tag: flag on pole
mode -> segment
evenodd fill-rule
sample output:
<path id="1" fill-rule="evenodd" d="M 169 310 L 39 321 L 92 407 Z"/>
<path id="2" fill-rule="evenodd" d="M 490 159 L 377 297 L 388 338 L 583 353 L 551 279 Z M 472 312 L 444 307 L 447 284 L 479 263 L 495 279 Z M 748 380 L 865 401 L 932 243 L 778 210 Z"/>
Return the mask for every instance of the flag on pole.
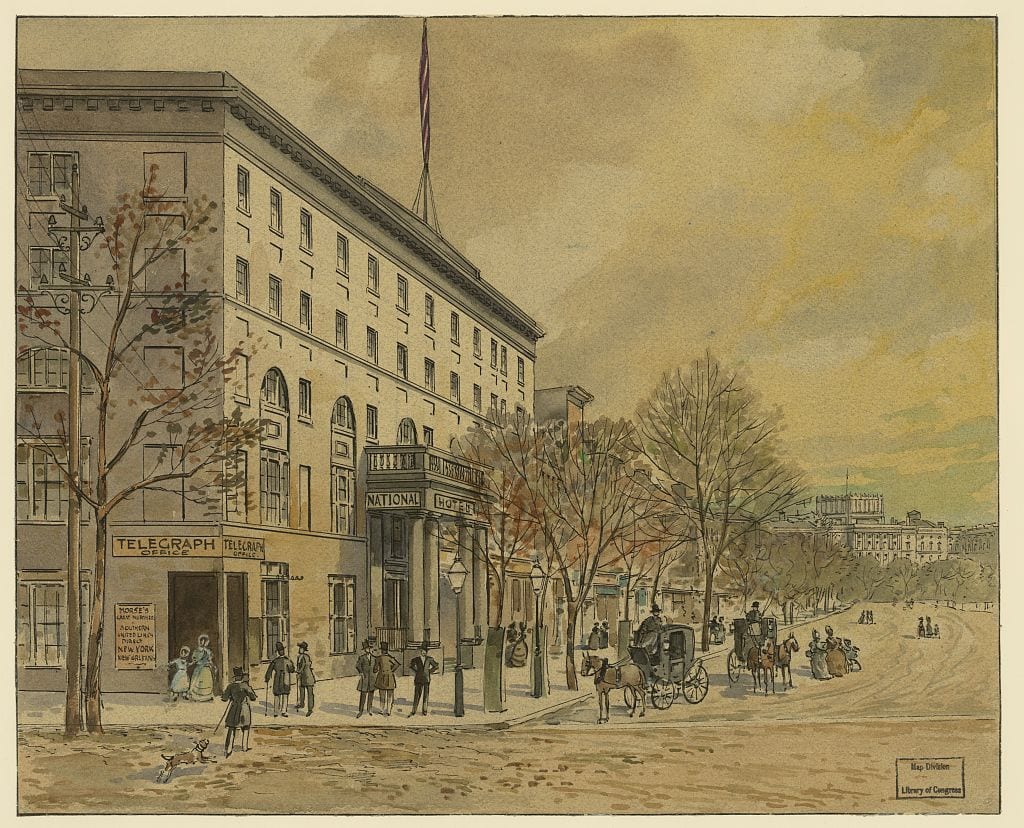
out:
<path id="1" fill-rule="evenodd" d="M 424 18 L 419 78 L 420 86 L 420 107 L 423 161 L 425 166 L 429 164 L 430 137 L 429 85 L 429 62 L 427 36 L 427 22 Z"/>

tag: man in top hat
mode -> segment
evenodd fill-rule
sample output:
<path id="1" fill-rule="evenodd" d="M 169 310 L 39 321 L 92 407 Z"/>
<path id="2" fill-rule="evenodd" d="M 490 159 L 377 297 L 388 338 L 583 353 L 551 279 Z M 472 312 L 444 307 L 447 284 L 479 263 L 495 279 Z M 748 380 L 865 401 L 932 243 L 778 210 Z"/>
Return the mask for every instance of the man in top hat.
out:
<path id="1" fill-rule="evenodd" d="M 242 731 L 242 743 L 241 748 L 244 752 L 249 750 L 249 734 L 251 723 L 251 709 L 250 702 L 256 700 L 257 696 L 249 684 L 249 674 L 240 666 L 235 666 L 233 670 L 233 680 L 225 689 L 221 695 L 221 700 L 229 703 L 225 716 L 226 735 L 225 742 L 225 757 L 230 756 L 233 751 L 237 729 Z"/>
<path id="2" fill-rule="evenodd" d="M 274 717 L 280 715 L 287 717 L 287 705 L 292 682 L 291 675 L 295 673 L 294 663 L 286 656 L 284 644 L 278 640 L 275 648 L 277 653 L 276 657 L 271 661 L 266 672 L 265 680 L 268 684 L 273 677 Z"/>
<path id="3" fill-rule="evenodd" d="M 358 718 L 365 712 L 372 717 L 373 698 L 375 691 L 374 676 L 373 676 L 375 657 L 372 651 L 371 642 L 366 638 L 361 645 L 362 652 L 356 663 L 356 670 L 359 676 L 357 688 L 360 695 Z"/>
<path id="4" fill-rule="evenodd" d="M 412 711 L 407 715 L 410 717 L 414 716 L 422 698 L 422 715 L 427 715 L 427 709 L 431 677 L 439 668 L 438 662 L 429 655 L 427 644 L 423 643 L 420 648 L 418 655 L 411 660 L 410 667 L 414 674 L 414 696 Z"/>
<path id="5" fill-rule="evenodd" d="M 653 653 L 657 645 L 657 638 L 663 624 L 661 617 L 661 609 L 656 603 L 652 603 L 650 614 L 641 624 L 636 633 L 637 645 Z"/>
<path id="6" fill-rule="evenodd" d="M 297 712 L 301 710 L 303 703 L 307 703 L 306 717 L 312 715 L 314 704 L 314 687 L 316 680 L 313 672 L 311 658 L 308 652 L 308 644 L 303 641 L 298 644 L 299 653 L 296 662 L 298 693 L 297 702 L 295 708 Z"/>
<path id="7" fill-rule="evenodd" d="M 753 623 L 760 622 L 762 617 L 761 614 L 758 600 L 751 603 L 751 609 L 747 612 L 745 617 L 748 623 Z"/>
<path id="8" fill-rule="evenodd" d="M 924 617 L 919 617 L 917 629 L 917 633 L 918 637 L 925 637 L 926 631 L 924 621 Z"/>

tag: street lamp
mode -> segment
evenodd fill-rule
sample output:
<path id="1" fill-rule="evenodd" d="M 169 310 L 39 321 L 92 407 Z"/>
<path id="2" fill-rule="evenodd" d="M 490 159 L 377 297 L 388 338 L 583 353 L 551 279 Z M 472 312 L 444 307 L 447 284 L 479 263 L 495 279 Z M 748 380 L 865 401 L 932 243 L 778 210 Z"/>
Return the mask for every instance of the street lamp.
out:
<path id="1" fill-rule="evenodd" d="M 540 602 L 540 595 L 544 585 L 545 575 L 535 560 L 529 576 L 535 596 L 534 651 L 533 656 L 533 689 L 531 694 L 535 699 L 545 696 L 544 665 L 541 649 L 541 638 L 540 629 L 541 625 Z"/>
<path id="2" fill-rule="evenodd" d="M 447 574 L 450 583 L 457 600 L 456 615 L 456 651 L 454 717 L 464 717 L 464 711 L 463 668 L 461 650 L 461 628 L 462 610 L 461 593 L 469 572 L 457 554 L 455 559 Z"/>

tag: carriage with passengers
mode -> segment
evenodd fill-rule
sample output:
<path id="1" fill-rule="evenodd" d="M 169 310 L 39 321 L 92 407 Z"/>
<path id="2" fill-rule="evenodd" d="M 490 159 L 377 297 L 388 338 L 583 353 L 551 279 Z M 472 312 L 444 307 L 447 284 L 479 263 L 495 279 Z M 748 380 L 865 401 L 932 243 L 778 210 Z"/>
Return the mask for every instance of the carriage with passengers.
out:
<path id="1" fill-rule="evenodd" d="M 658 632 L 654 642 L 649 649 L 643 646 L 633 645 L 628 648 L 630 659 L 640 670 L 650 691 L 652 705 L 658 709 L 668 709 L 680 693 L 688 703 L 697 704 L 703 701 L 708 691 L 709 682 L 707 670 L 699 659 L 695 658 L 695 635 L 692 626 L 677 624 L 665 624 Z"/>
<path id="2" fill-rule="evenodd" d="M 773 646 L 777 645 L 777 622 L 775 617 L 763 617 L 756 621 L 749 621 L 745 618 L 737 618 L 733 622 L 734 645 L 728 656 L 727 671 L 731 682 L 736 682 L 747 667 L 747 655 L 753 647 L 760 652 L 766 641 L 770 642 Z"/>

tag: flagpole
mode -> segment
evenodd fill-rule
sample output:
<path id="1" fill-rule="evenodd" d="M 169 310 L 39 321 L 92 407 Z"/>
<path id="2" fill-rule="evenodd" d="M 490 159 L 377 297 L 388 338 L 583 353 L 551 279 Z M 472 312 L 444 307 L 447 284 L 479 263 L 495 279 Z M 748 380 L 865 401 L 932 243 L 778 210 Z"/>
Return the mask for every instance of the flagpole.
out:
<path id="1" fill-rule="evenodd" d="M 429 163 L 431 136 L 430 117 L 429 60 L 427 19 L 424 17 L 423 24 L 420 62 L 419 65 L 419 94 L 421 133 L 421 145 L 423 165 L 419 185 L 413 206 L 414 212 L 421 216 L 424 223 L 433 228 L 439 235 L 441 234 L 429 171 Z"/>

